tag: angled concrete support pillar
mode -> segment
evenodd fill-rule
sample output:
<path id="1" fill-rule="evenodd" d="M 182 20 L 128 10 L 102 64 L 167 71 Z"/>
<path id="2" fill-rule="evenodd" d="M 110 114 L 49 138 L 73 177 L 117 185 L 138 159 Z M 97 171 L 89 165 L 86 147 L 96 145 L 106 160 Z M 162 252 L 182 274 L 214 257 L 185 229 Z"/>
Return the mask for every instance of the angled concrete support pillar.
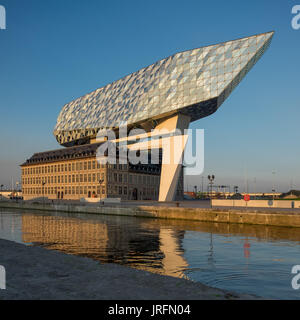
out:
<path id="1" fill-rule="evenodd" d="M 171 201 L 175 200 L 176 193 L 181 170 L 182 168 L 182 159 L 188 136 L 184 135 L 184 130 L 189 128 L 190 118 L 191 117 L 179 114 L 178 114 L 160 123 L 155 129 L 172 131 L 178 129 L 179 129 L 178 133 L 171 137 L 162 139 L 162 161 L 161 174 L 159 196 L 159 201 Z"/>

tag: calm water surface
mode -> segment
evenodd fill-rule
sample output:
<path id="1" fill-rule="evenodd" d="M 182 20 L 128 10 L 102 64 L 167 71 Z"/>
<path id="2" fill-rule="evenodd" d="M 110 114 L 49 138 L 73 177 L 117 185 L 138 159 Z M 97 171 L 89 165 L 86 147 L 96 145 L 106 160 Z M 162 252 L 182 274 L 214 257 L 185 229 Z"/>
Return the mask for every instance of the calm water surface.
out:
<path id="1" fill-rule="evenodd" d="M 291 270 L 294 265 L 300 265 L 300 229 L 293 228 L 235 225 L 181 221 L 168 221 L 128 217 L 102 216 L 83 214 L 43 213 L 20 212 L 8 210 L 0 210 L 0 238 L 10 240 L 28 245 L 39 245 L 49 249 L 57 250 L 76 255 L 86 256 L 105 263 L 116 263 L 171 276 L 185 278 L 212 286 L 238 292 L 254 294 L 267 298 L 286 299 L 300 299 L 300 290 L 293 290 L 291 286 L 292 275 Z"/>

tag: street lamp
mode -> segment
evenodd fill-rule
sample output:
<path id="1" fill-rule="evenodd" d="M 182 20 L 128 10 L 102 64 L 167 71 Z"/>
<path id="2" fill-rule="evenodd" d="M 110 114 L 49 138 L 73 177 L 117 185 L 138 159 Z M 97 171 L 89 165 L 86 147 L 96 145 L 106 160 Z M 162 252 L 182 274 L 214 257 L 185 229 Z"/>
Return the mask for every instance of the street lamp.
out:
<path id="1" fill-rule="evenodd" d="M 274 169 L 272 172 L 273 178 L 274 176 L 273 181 L 273 186 L 272 190 L 273 194 L 273 202 L 275 198 L 275 176 L 276 172 Z"/>
<path id="2" fill-rule="evenodd" d="M 100 199 L 100 203 L 101 201 L 101 193 L 102 189 L 101 186 L 104 181 L 104 179 L 100 179 L 99 181 L 100 187 L 100 195 L 99 193 Z"/>
<path id="3" fill-rule="evenodd" d="M 19 182 L 16 182 L 16 202 L 18 202 L 18 192 Z"/>
<path id="4" fill-rule="evenodd" d="M 209 185 L 210 183 L 211 194 L 211 198 L 212 196 L 212 194 L 213 182 L 215 178 L 215 176 L 213 175 L 208 175 L 208 180 L 210 181 Z"/>
<path id="5" fill-rule="evenodd" d="M 238 186 L 234 186 L 234 193 L 237 194 L 238 192 Z"/>
<path id="6" fill-rule="evenodd" d="M 44 193 L 45 195 L 44 188 L 44 187 L 46 183 L 44 180 L 42 183 L 42 190 L 43 200 L 43 204 L 45 204 L 45 198 Z"/>

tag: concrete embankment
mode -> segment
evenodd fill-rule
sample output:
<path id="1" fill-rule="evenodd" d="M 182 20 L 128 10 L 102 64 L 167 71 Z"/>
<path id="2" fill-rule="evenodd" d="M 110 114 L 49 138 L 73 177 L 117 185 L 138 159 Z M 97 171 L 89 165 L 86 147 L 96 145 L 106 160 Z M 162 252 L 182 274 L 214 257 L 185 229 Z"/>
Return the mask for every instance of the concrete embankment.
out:
<path id="1" fill-rule="evenodd" d="M 60 212 L 81 213 L 130 216 L 164 219 L 172 219 L 198 221 L 208 222 L 229 223 L 249 224 L 291 227 L 300 227 L 300 213 L 284 212 L 280 211 L 276 212 L 265 212 L 261 210 L 246 211 L 240 210 L 218 209 L 190 208 L 165 207 L 155 206 L 138 206 L 134 207 L 118 206 L 96 206 L 69 204 L 41 204 L 21 202 L 22 203 L 4 202 L 0 202 L 0 207 L 27 210 L 56 211 Z"/>
<path id="2" fill-rule="evenodd" d="M 187 280 L 160 275 L 115 264 L 103 264 L 88 258 L 65 254 L 61 252 L 48 250 L 40 247 L 31 247 L 5 240 L 0 240 L 0 265 L 4 266 L 6 271 L 6 290 L 0 290 L 0 299 L 29 300 L 53 300 L 81 299 L 88 300 L 163 300 L 167 299 L 176 300 L 182 300 L 189 299 L 193 300 L 238 299 L 254 299 L 255 296 L 234 294 L 223 290 L 213 288 Z"/>

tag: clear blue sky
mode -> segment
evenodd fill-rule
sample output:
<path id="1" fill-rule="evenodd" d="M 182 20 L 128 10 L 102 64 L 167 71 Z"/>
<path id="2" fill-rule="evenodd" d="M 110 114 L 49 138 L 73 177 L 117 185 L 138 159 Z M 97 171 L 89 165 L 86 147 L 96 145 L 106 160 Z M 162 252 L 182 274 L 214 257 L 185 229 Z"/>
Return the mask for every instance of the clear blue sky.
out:
<path id="1" fill-rule="evenodd" d="M 271 47 L 217 112 L 211 116 L 193 123 L 192 128 L 205 128 L 205 177 L 211 173 L 216 174 L 216 184 L 238 185 L 243 192 L 245 171 L 248 177 L 250 191 L 254 188 L 253 180 L 256 176 L 257 190 L 271 191 L 274 179 L 277 190 L 286 191 L 293 181 L 294 188 L 300 189 L 300 92 L 299 88 L 300 52 L 300 32 L 291 28 L 292 6 L 300 2 L 283 0 L 223 1 L 159 0 L 146 1 L 54 0 L 0 0 L 0 4 L 7 8 L 7 30 L 0 30 L 0 109 L 1 113 L 0 122 L 0 184 L 9 185 L 12 177 L 19 180 L 20 172 L 18 166 L 35 152 L 58 148 L 57 143 L 52 133 L 59 112 L 63 105 L 73 99 L 177 52 L 272 30 L 276 32 Z M 190 185 L 202 185 L 199 176 L 187 179 Z M 272 175 L 272 169 L 277 173 Z"/>

